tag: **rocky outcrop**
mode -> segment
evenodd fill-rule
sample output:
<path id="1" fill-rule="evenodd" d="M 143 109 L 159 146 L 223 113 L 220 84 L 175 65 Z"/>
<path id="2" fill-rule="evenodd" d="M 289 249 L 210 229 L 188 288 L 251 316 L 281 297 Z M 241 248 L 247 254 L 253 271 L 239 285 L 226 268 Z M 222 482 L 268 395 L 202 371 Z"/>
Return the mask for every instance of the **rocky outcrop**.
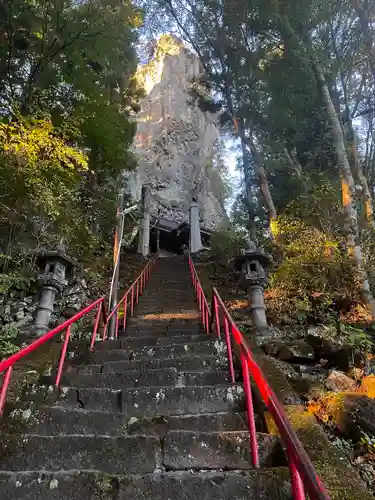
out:
<path id="1" fill-rule="evenodd" d="M 132 196 L 136 199 L 140 199 L 142 185 L 148 183 L 153 194 L 151 214 L 161 216 L 178 223 L 188 220 L 189 205 L 195 195 L 199 206 L 202 226 L 209 229 L 218 229 L 226 218 L 221 199 L 223 186 L 219 173 L 213 167 L 214 145 L 219 136 L 218 116 L 208 111 L 203 113 L 191 95 L 194 82 L 202 72 L 199 59 L 176 39 L 165 34 L 159 40 L 156 46 L 153 59 L 147 64 L 139 68 L 137 75 L 138 82 L 145 88 L 146 94 L 140 105 L 141 109 L 137 118 L 137 131 L 134 146 L 139 165 L 137 171 L 130 176 L 128 183 Z"/>

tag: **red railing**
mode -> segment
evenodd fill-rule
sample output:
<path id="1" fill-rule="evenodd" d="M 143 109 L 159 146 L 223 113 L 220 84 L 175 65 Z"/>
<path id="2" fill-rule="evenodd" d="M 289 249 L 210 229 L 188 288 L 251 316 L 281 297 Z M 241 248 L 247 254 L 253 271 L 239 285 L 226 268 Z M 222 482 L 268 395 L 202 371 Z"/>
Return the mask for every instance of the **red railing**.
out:
<path id="1" fill-rule="evenodd" d="M 95 343 L 100 322 L 101 319 L 104 326 L 101 341 L 107 340 L 107 330 L 109 321 L 115 316 L 116 325 L 115 336 L 118 337 L 119 308 L 123 304 L 124 312 L 124 316 L 123 327 L 126 328 L 126 322 L 128 310 L 128 302 L 130 306 L 130 315 L 132 316 L 134 312 L 134 303 L 138 303 L 139 297 L 142 293 L 147 282 L 156 263 L 157 257 L 151 259 L 113 310 L 107 315 L 106 311 L 105 298 L 101 297 L 80 311 L 62 324 L 48 332 L 30 344 L 6 359 L 0 362 L 0 374 L 4 374 L 3 381 L 0 391 L 0 416 L 3 414 L 8 388 L 11 381 L 13 366 L 20 360 L 26 357 L 61 332 L 65 332 L 65 335 L 61 351 L 55 382 L 55 387 L 59 387 L 62 375 L 68 346 L 71 332 L 71 326 L 83 317 L 87 315 L 92 311 L 96 310 L 96 314 L 89 348 L 92 352 Z M 128 301 L 128 296 L 131 292 L 131 300 Z"/>
<path id="2" fill-rule="evenodd" d="M 119 319 L 119 314 L 121 311 L 121 307 L 123 310 L 123 329 L 126 330 L 128 310 L 130 310 L 130 316 L 133 316 L 134 310 L 134 306 L 138 303 L 139 299 L 143 292 L 146 284 L 150 276 L 152 271 L 155 267 L 159 255 L 157 255 L 152 259 L 148 263 L 117 304 L 115 308 L 109 313 L 104 329 L 102 341 L 108 339 L 108 324 L 115 315 L 115 338 L 118 339 Z M 90 348 L 92 349 L 95 341 L 93 337 Z"/>
<path id="3" fill-rule="evenodd" d="M 216 288 L 213 288 L 212 294 L 211 313 L 208 309 L 207 301 L 198 277 L 196 269 L 191 256 L 187 254 L 194 288 L 196 292 L 202 319 L 206 332 L 210 332 L 212 324 L 215 323 L 217 337 L 221 337 L 221 330 L 223 326 L 228 358 L 228 368 L 231 380 L 235 383 L 235 376 L 232 351 L 233 340 L 240 350 L 240 357 L 247 414 L 252 461 L 254 468 L 259 468 L 258 446 L 251 386 L 250 375 L 277 427 L 285 448 L 290 472 L 293 498 L 297 500 L 306 500 L 305 491 L 311 500 L 329 500 L 328 492 L 316 472 L 310 459 L 290 423 L 282 405 L 271 388 L 257 363 L 254 360 L 252 352 L 246 340 L 228 311 Z M 207 326 L 207 317 L 209 322 Z"/>
<path id="4" fill-rule="evenodd" d="M 202 322 L 206 332 L 209 333 L 210 331 L 211 320 L 210 309 L 197 273 L 196 269 L 192 260 L 189 255 L 189 266 L 194 288 L 196 292 L 196 297 L 200 313 L 202 318 Z"/>

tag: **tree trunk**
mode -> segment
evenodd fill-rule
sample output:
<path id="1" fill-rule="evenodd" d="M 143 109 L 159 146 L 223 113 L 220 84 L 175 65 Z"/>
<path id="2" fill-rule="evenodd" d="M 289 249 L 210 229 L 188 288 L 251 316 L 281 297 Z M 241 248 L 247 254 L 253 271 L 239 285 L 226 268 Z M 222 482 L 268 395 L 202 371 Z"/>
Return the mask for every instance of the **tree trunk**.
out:
<path id="1" fill-rule="evenodd" d="M 249 235 L 252 241 L 257 242 L 256 228 L 255 221 L 255 212 L 254 207 L 253 196 L 251 187 L 250 164 L 250 160 L 248 151 L 246 145 L 245 141 L 241 138 L 242 159 L 243 169 L 245 182 L 246 204 L 248 215 L 248 225 Z"/>
<path id="2" fill-rule="evenodd" d="M 278 232 L 277 227 L 277 213 L 270 190 L 264 165 L 264 161 L 262 153 L 258 151 L 258 150 L 251 135 L 249 137 L 245 137 L 244 139 L 249 148 L 255 163 L 257 173 L 259 180 L 260 188 L 269 218 L 270 226 L 272 236 L 276 241 Z"/>
<path id="3" fill-rule="evenodd" d="M 374 222 L 373 217 L 374 215 L 373 202 L 367 179 L 363 171 L 361 163 L 358 154 L 357 142 L 356 133 L 350 119 L 350 121 L 348 126 L 349 130 L 349 135 L 351 152 L 353 159 L 354 172 L 362 189 L 362 196 L 364 207 L 365 216 L 368 223 L 370 227 L 374 227 Z"/>
<path id="4" fill-rule="evenodd" d="M 358 214 L 355 202 L 355 185 L 348 158 L 346 153 L 345 142 L 342 128 L 329 91 L 324 74 L 321 67 L 318 62 L 313 60 L 313 66 L 326 110 L 332 127 L 332 131 L 333 143 L 336 154 L 337 162 L 340 172 L 342 192 L 342 197 L 345 219 L 345 225 L 344 230 L 349 254 L 355 259 L 360 277 L 361 283 L 361 294 L 363 299 L 369 307 L 373 318 L 375 315 L 375 302 L 371 292 L 363 259 L 362 249 L 359 244 Z"/>
<path id="5" fill-rule="evenodd" d="M 365 45 L 369 61 L 369 64 L 375 85 L 375 54 L 373 44 L 373 36 L 370 30 L 370 23 L 367 14 L 364 9 L 359 0 L 352 0 L 352 4 L 357 14 L 364 37 Z"/>

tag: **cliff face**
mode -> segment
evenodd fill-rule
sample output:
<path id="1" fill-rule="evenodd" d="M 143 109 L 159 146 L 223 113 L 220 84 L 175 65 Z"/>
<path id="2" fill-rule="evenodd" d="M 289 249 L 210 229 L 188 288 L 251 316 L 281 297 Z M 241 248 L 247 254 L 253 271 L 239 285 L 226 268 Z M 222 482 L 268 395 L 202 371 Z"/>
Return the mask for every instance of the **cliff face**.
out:
<path id="1" fill-rule="evenodd" d="M 176 222 L 188 221 L 188 210 L 193 196 L 197 197 L 200 210 L 202 226 L 209 229 L 218 229 L 225 219 L 225 213 L 219 199 L 220 178 L 212 168 L 213 146 L 218 137 L 217 117 L 210 112 L 202 112 L 189 93 L 193 80 L 202 72 L 198 58 L 171 36 L 163 35 L 157 43 L 153 59 L 149 63 L 138 70 L 137 78 L 146 91 L 146 96 L 141 102 L 134 148 L 139 160 L 138 170 L 132 177 L 129 184 L 134 198 L 139 199 L 141 195 L 141 185 L 147 183 L 153 192 L 152 213 L 165 217 Z"/>

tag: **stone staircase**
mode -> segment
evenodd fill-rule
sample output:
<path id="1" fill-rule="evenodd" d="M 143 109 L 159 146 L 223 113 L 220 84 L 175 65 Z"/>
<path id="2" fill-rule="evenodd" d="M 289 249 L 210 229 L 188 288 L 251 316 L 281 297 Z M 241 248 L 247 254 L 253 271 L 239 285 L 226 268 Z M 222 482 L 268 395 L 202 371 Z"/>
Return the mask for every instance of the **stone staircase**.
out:
<path id="1" fill-rule="evenodd" d="M 0 496 L 2 500 L 18 499 L 75 500 L 91 499 L 100 500 L 163 500 L 223 499 L 243 500 L 290 500 L 289 474 L 280 441 L 277 437 L 263 433 L 262 419 L 258 415 L 260 469 L 252 469 L 242 387 L 228 383 L 225 352 L 221 343 L 208 337 L 201 329 L 186 261 L 178 257 L 160 260 L 136 309 L 137 316 L 130 321 L 126 333 L 120 332 L 119 339 L 98 344 L 89 358 L 74 359 L 66 369 L 61 393 L 57 396 L 51 387 L 43 385 L 27 392 L 27 403 L 10 413 L 3 425 L 0 459 Z"/>

